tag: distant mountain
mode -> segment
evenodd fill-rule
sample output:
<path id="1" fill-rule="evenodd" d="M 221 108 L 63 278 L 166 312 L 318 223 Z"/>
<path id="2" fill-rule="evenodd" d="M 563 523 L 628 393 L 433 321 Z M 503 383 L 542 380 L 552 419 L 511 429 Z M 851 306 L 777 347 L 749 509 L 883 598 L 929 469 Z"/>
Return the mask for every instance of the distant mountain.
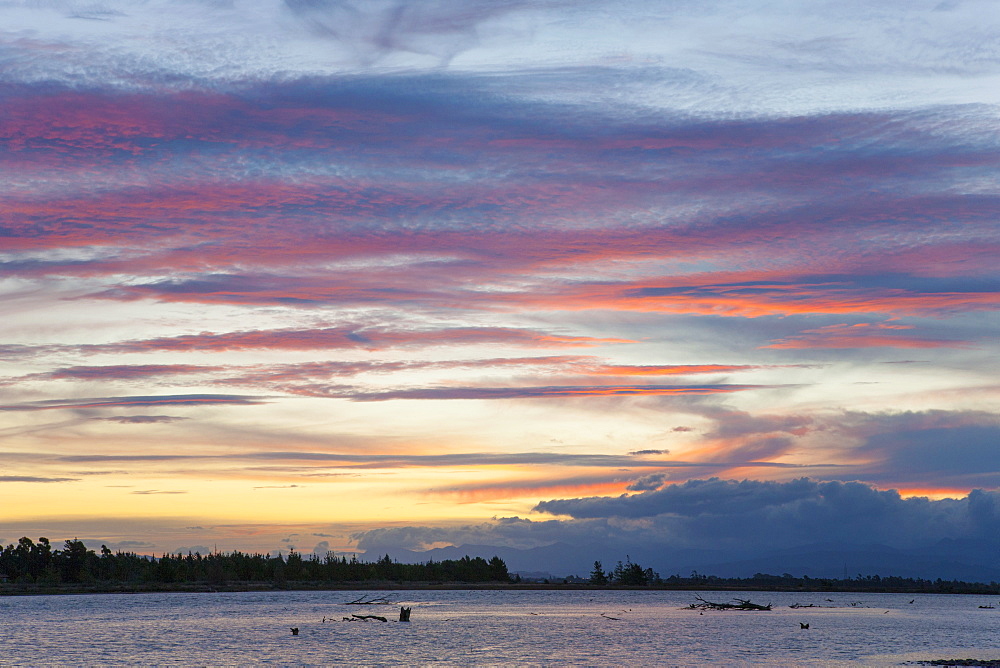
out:
<path id="1" fill-rule="evenodd" d="M 528 549 L 480 545 L 466 545 L 421 551 L 394 549 L 370 552 L 358 557 L 367 560 L 375 560 L 387 554 L 394 560 L 411 563 L 457 559 L 467 555 L 488 558 L 498 556 L 503 559 L 512 573 L 548 573 L 560 578 L 575 575 L 588 578 L 595 560 L 600 560 L 606 571 L 627 558 L 666 577 L 677 574 L 687 578 L 692 572 L 723 577 L 749 577 L 757 573 L 779 575 L 787 573 L 797 577 L 836 578 L 874 575 L 984 582 L 1000 581 L 1000 545 L 990 542 L 957 541 L 951 540 L 920 548 L 902 549 L 878 544 L 854 545 L 814 544 L 755 554 L 739 553 L 735 551 L 660 548 L 647 546 L 610 547 L 606 544 L 573 545 L 562 543 Z"/>
<path id="2" fill-rule="evenodd" d="M 1000 560 L 993 551 L 992 563 L 986 554 L 980 551 L 948 550 L 933 547 L 905 550 L 882 545 L 836 546 L 826 544 L 805 546 L 780 551 L 752 558 L 709 564 L 705 566 L 704 572 L 723 577 L 746 577 L 756 573 L 783 574 L 816 578 L 835 578 L 877 575 L 919 578 L 988 582 L 1000 580 Z"/>
<path id="3" fill-rule="evenodd" d="M 951 556 L 960 555 L 963 562 L 985 566 L 995 571 L 1000 570 L 1000 539 L 991 541 L 960 539 L 944 539 L 935 544 L 934 549 L 937 553 Z"/>

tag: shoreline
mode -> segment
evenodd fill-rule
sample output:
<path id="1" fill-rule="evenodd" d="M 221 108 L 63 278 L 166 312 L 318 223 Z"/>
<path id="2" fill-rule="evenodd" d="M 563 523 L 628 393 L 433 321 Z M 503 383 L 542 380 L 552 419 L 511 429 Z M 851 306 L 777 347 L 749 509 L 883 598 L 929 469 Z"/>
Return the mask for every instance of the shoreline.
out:
<path id="1" fill-rule="evenodd" d="M 23 596 L 110 594 L 183 593 L 222 593 L 300 591 L 431 591 L 435 590 L 542 591 L 562 590 L 597 591 L 601 590 L 622 591 L 733 591 L 803 593 L 851 593 L 934 594 L 965 596 L 1000 596 L 1000 585 L 970 582 L 975 588 L 959 591 L 929 591 L 925 589 L 878 587 L 840 587 L 818 588 L 769 586 L 713 585 L 706 583 L 699 586 L 685 584 L 638 586 L 612 585 L 597 585 L 582 583 L 435 583 L 357 582 L 334 583 L 305 581 L 279 585 L 269 582 L 240 582 L 144 583 L 16 584 L 8 583 L 0 584 L 0 597 Z"/>

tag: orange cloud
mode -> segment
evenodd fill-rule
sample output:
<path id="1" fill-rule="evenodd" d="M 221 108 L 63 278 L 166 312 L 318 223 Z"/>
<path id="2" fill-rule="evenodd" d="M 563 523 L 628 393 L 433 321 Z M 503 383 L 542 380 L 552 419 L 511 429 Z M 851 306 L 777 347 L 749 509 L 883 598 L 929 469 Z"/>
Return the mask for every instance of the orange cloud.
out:
<path id="1" fill-rule="evenodd" d="M 774 315 L 857 314 L 883 313 L 905 315 L 924 315 L 1000 309 L 1000 292 L 939 292 L 927 293 L 900 289 L 874 288 L 870 289 L 838 283 L 824 284 L 797 283 L 723 284 L 690 285 L 692 278 L 666 280 L 660 286 L 651 280 L 630 284 L 576 285 L 556 293 L 516 294 L 497 297 L 512 306 L 570 310 L 587 310 L 598 309 L 754 318 Z"/>
<path id="2" fill-rule="evenodd" d="M 699 396 L 731 393 L 763 388 L 769 386 L 724 384 L 720 385 L 680 386 L 638 385 L 579 386 L 472 387 L 447 387 L 419 388 L 368 392 L 335 388 L 325 396 L 345 398 L 355 401 L 380 401 L 406 399 L 442 400 L 461 399 L 514 399 L 641 396 Z"/>
<path id="3" fill-rule="evenodd" d="M 438 488 L 427 491 L 430 495 L 454 498 L 460 503 L 471 503 L 555 495 L 602 494 L 615 494 L 624 493 L 631 479 L 619 476 L 611 477 L 599 475 L 556 479 L 485 482 L 480 484 L 472 484 L 447 488 Z"/>

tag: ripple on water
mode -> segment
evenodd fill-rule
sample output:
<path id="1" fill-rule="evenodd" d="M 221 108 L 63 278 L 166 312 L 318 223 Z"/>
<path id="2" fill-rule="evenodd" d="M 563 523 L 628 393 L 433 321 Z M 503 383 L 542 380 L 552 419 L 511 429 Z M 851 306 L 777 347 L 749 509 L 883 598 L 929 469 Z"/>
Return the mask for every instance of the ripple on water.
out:
<path id="1" fill-rule="evenodd" d="M 365 592 L 280 592 L 16 597 L 0 601 L 0 660 L 3 665 L 205 665 L 267 663 L 283 665 L 396 665 L 403 664 L 474 665 L 681 665 L 900 665 L 908 661 L 949 658 L 999 658 L 1000 615 L 979 609 L 975 597 L 923 595 L 888 595 L 704 593 L 710 600 L 727 600 L 737 596 L 774 603 L 772 612 L 707 611 L 703 614 L 685 608 L 695 597 L 687 592 L 614 591 L 403 591 L 390 593 L 395 606 L 344 606 Z M 386 615 L 393 622 L 340 621 L 353 613 Z M 414 608 L 411 623 L 395 622 L 399 604 Z M 793 603 L 830 606 L 791 609 Z"/>

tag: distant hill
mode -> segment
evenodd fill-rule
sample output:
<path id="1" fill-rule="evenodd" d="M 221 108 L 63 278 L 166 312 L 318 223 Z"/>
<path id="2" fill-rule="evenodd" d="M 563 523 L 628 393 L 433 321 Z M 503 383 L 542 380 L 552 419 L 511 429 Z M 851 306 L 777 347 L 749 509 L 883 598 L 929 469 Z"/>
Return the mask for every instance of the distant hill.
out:
<path id="1" fill-rule="evenodd" d="M 815 544 L 756 554 L 739 554 L 732 551 L 652 548 L 648 546 L 625 546 L 615 549 L 606 544 L 576 545 L 561 543 L 528 549 L 479 545 L 465 545 L 421 551 L 394 549 L 364 553 L 363 559 L 374 560 L 388 553 L 392 559 L 411 563 L 431 560 L 458 559 L 466 555 L 489 558 L 495 555 L 503 559 L 511 573 L 549 573 L 556 577 L 588 576 L 596 559 L 607 569 L 628 558 L 659 573 L 664 578 L 677 574 L 685 577 L 696 571 L 704 575 L 746 578 L 758 573 L 785 574 L 815 578 L 841 578 L 845 576 L 870 575 L 969 581 L 986 583 L 1000 581 L 1000 543 L 950 540 L 919 548 L 901 549 L 880 544 L 854 545 Z"/>
<path id="2" fill-rule="evenodd" d="M 754 573 L 789 574 L 817 578 L 836 578 L 874 575 L 929 579 L 961 580 L 972 582 L 988 582 L 1000 580 L 1000 562 L 986 563 L 982 553 L 936 549 L 902 550 L 882 545 L 848 546 L 810 545 L 745 559 L 707 565 L 703 572 L 724 577 L 745 577 Z"/>

